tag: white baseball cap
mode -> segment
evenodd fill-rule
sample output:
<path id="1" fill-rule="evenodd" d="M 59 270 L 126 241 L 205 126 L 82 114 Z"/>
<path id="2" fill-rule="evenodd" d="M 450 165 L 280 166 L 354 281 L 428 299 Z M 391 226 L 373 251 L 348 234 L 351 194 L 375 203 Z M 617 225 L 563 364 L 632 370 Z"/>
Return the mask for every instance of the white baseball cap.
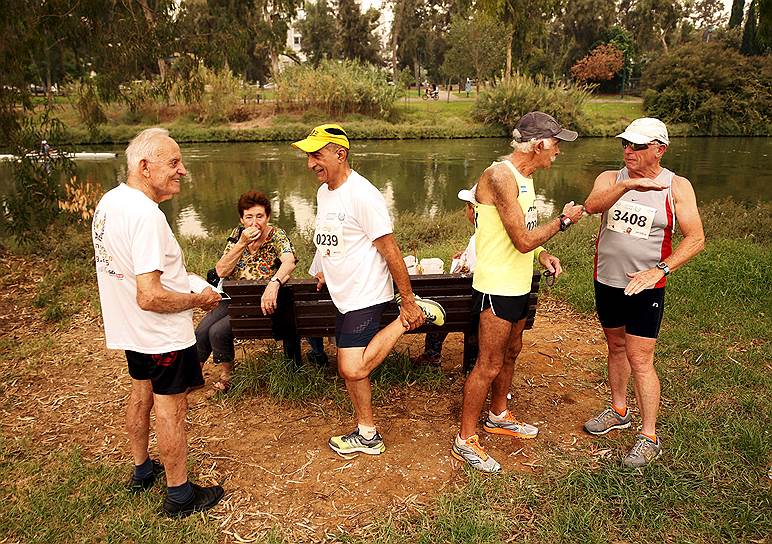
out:
<path id="1" fill-rule="evenodd" d="M 476 197 L 476 191 L 477 183 L 470 189 L 463 189 L 458 192 L 458 198 L 463 201 L 470 203 L 474 205 L 477 204 Z"/>
<path id="2" fill-rule="evenodd" d="M 669 146 L 669 138 L 667 129 L 664 123 L 658 119 L 645 117 L 646 118 L 639 118 L 630 123 L 623 133 L 615 137 L 623 139 L 636 144 L 646 144 L 656 140 Z"/>

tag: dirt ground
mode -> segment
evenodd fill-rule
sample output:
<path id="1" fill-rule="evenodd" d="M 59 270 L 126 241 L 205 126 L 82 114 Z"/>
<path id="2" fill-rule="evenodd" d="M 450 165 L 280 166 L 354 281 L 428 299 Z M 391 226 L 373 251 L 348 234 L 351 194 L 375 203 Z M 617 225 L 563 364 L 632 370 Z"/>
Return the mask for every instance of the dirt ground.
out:
<path id="1" fill-rule="evenodd" d="M 462 335 L 454 332 L 444 344 L 442 370 L 449 378 L 449 386 L 433 392 L 412 384 L 401 387 L 374 410 L 387 446 L 386 454 L 343 459 L 327 447 L 328 436 L 352 430 L 354 418 L 329 402 L 288 405 L 264 395 L 237 401 L 209 400 L 204 389 L 190 394 L 189 441 L 196 482 L 221 482 L 227 497 L 210 515 L 220 523 L 224 541 L 250 541 L 275 526 L 294 541 L 330 541 L 333 533 L 355 533 L 387 514 L 398 515 L 431 506 L 435 497 L 466 481 L 464 473 L 450 454 L 450 443 L 458 428 L 464 379 L 461 366 L 463 348 Z M 32 264 L 7 254 L 2 255 L 4 276 L 0 291 L 0 331 L 13 343 L 32 345 L 53 332 L 54 343 L 40 353 L 21 361 L 0 360 L 2 375 L 0 419 L 6 437 L 32 440 L 52 450 L 79 445 L 90 458 L 128 465 L 130 461 L 123 420 L 129 382 L 123 353 L 106 350 L 100 321 L 85 310 L 70 319 L 66 328 L 45 324 L 31 302 L 39 275 Z M 606 350 L 598 325 L 543 295 L 534 329 L 525 332 L 523 349 L 512 386 L 511 408 L 517 417 L 540 426 L 540 435 L 534 440 L 519 440 L 480 433 L 483 446 L 509 471 L 541 472 L 545 455 L 561 452 L 567 455 L 601 455 L 581 429 L 582 422 L 603 406 L 608 394 L 601 373 Z M 423 336 L 409 334 L 396 348 L 420 353 Z M 205 366 L 208 387 L 216 374 L 211 364 Z M 261 347 L 252 342 L 244 347 L 247 351 Z M 334 346 L 326 348 L 334 363 Z M 158 454 L 153 436 L 152 453 Z"/>

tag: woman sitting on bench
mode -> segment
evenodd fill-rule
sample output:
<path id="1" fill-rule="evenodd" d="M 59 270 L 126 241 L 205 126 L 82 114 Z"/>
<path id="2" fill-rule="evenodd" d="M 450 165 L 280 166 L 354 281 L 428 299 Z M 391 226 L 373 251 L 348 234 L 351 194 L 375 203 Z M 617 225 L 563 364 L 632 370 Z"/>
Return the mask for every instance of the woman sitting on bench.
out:
<path id="1" fill-rule="evenodd" d="M 264 193 L 249 191 L 241 195 L 237 206 L 241 224 L 233 230 L 228 239 L 222 256 L 215 266 L 218 277 L 234 280 L 270 280 L 261 299 L 261 309 L 264 315 L 272 315 L 277 310 L 279 289 L 289 278 L 296 266 L 297 261 L 292 243 L 283 229 L 270 225 L 271 203 Z M 220 392 L 225 393 L 229 390 L 235 355 L 233 338 L 228 311 L 228 301 L 223 301 L 203 318 L 195 331 L 199 361 L 203 365 L 211 353 L 215 365 L 220 365 L 220 379 L 213 384 L 213 394 Z M 291 343 L 285 340 L 285 353 Z"/>

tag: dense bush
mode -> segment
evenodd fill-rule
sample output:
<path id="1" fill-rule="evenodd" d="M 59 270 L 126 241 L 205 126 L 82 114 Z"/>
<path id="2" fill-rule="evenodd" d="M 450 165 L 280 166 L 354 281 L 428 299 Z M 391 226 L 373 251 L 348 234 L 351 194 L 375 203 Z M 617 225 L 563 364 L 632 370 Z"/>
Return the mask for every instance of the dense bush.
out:
<path id="1" fill-rule="evenodd" d="M 644 95 L 644 107 L 647 114 L 671 123 L 689 123 L 695 132 L 706 134 L 731 134 L 768 135 L 772 127 L 772 56 L 746 57 L 720 43 L 696 43 L 682 46 L 650 63 L 643 75 L 643 86 L 648 89 Z"/>
<path id="2" fill-rule="evenodd" d="M 574 83 L 554 82 L 540 76 L 534 79 L 524 75 L 515 74 L 506 82 L 500 84 L 489 91 L 481 93 L 472 111 L 473 119 L 492 125 L 499 125 L 511 130 L 521 116 L 530 111 L 542 111 L 553 116 L 564 126 L 582 129 L 584 125 L 583 107 L 591 97 L 591 87 Z"/>
<path id="3" fill-rule="evenodd" d="M 332 116 L 355 113 L 381 118 L 387 117 L 391 114 L 394 102 L 400 95 L 399 88 L 388 84 L 385 74 L 376 67 L 355 61 L 323 61 L 316 69 L 307 64 L 288 67 L 276 78 L 277 90 L 277 104 L 280 109 L 287 111 L 304 111 L 315 109 Z"/>

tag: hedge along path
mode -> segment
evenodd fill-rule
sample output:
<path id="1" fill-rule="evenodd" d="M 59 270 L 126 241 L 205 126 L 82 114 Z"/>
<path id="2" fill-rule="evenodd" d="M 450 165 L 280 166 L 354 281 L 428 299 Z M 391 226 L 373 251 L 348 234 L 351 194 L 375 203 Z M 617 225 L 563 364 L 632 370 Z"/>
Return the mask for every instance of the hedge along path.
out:
<path id="1" fill-rule="evenodd" d="M 286 404 L 264 394 L 235 401 L 205 399 L 206 389 L 191 393 L 188 431 L 193 480 L 204 483 L 223 482 L 227 497 L 209 516 L 220 526 L 224 541 L 254 540 L 272 529 L 291 541 L 325 541 L 341 534 L 357 535 L 387 516 L 405 516 L 418 511 L 432 512 L 437 496 L 464 485 L 467 477 L 450 455 L 450 442 L 458 428 L 464 379 L 461 373 L 463 346 L 462 334 L 450 334 L 443 350 L 443 369 L 448 385 L 433 392 L 410 384 L 394 388 L 376 408 L 376 420 L 388 446 L 385 455 L 342 459 L 327 447 L 328 436 L 349 431 L 355 423 L 348 411 L 328 399 Z M 101 322 L 86 306 L 63 327 L 44 323 L 32 303 L 35 282 L 41 281 L 43 264 L 5 255 L 0 303 L 0 322 L 16 348 L 3 347 L 0 367 L 3 377 L 0 424 L 7 439 L 39 445 L 51 453 L 79 445 L 88 459 L 126 466 L 127 478 L 130 460 L 123 416 L 130 382 L 122 352 L 105 349 Z M 598 450 L 580 428 L 583 422 L 601 407 L 608 396 L 601 370 L 605 360 L 605 345 L 596 321 L 580 316 L 547 296 L 542 298 L 534 330 L 527 331 L 512 388 L 514 397 L 511 406 L 516 416 L 540 426 L 539 438 L 529 441 L 480 434 L 483 445 L 510 471 L 538 474 L 553 456 L 605 456 L 609 450 Z M 424 337 L 415 335 L 398 345 L 398 349 L 419 353 Z M 214 367 L 206 364 L 207 387 L 217 377 Z M 265 348 L 262 342 L 246 344 L 248 354 Z M 151 454 L 158 456 L 154 434 L 151 438 Z"/>

